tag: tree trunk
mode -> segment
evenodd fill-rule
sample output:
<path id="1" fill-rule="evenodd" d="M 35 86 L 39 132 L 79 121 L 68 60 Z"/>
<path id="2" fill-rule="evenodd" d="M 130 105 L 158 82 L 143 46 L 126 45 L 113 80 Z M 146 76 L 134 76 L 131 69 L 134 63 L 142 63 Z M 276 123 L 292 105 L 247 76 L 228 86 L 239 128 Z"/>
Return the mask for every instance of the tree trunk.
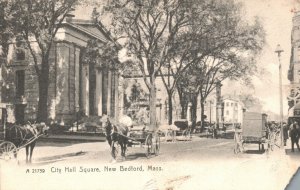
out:
<path id="1" fill-rule="evenodd" d="M 192 127 L 192 131 L 194 131 L 196 125 L 197 115 L 197 96 L 193 96 L 191 102 L 192 103 L 191 110 L 191 115 Z"/>
<path id="2" fill-rule="evenodd" d="M 185 101 L 180 101 L 181 109 L 181 119 L 185 119 L 187 116 L 187 108 L 188 110 L 187 102 Z"/>
<path id="3" fill-rule="evenodd" d="M 172 115 L 173 111 L 172 102 L 172 93 L 170 92 L 168 92 L 168 103 L 169 107 L 168 112 L 168 124 L 171 125 L 172 123 Z"/>
<path id="4" fill-rule="evenodd" d="M 201 98 L 200 102 L 201 112 L 201 128 L 200 132 L 203 132 L 204 130 L 204 126 L 205 128 L 204 123 L 204 110 L 205 108 L 203 99 Z"/>
<path id="5" fill-rule="evenodd" d="M 46 122 L 48 117 L 48 108 L 47 104 L 48 100 L 48 94 L 49 76 L 49 71 L 48 58 L 43 58 L 42 61 L 42 67 L 40 71 L 40 74 L 38 74 L 39 92 L 38 108 L 37 113 L 37 122 Z"/>
<path id="6" fill-rule="evenodd" d="M 150 105 L 150 130 L 155 130 L 156 128 L 156 91 L 155 82 L 155 78 L 154 73 L 152 76 L 151 74 L 151 78 L 150 82 L 151 80 L 150 85 L 151 85 L 150 92 L 150 103 L 149 101 Z"/>

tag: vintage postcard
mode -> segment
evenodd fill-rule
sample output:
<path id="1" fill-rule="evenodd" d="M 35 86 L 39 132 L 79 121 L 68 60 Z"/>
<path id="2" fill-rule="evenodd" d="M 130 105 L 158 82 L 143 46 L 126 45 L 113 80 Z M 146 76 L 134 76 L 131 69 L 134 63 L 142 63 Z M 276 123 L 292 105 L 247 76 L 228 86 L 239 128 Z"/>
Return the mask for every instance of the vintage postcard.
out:
<path id="1" fill-rule="evenodd" d="M 200 189 L 207 190 L 290 190 L 299 188 L 300 176 L 299 167 L 300 149 L 299 145 L 300 131 L 300 0 L 292 0 L 102 0 L 0 0 L 0 190 L 13 190 L 17 189 L 32 190 L 178 190 Z"/>

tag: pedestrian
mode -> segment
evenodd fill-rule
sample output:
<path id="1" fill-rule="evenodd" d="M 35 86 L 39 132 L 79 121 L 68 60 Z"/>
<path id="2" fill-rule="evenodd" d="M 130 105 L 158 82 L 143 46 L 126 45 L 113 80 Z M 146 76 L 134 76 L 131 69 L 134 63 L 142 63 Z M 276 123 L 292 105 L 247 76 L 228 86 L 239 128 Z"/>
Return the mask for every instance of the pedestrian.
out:
<path id="1" fill-rule="evenodd" d="M 297 143 L 299 143 L 300 133 L 300 128 L 298 124 L 298 122 L 296 125 L 297 135 L 298 133 L 297 138 Z"/>
<path id="2" fill-rule="evenodd" d="M 290 130 L 291 144 L 292 148 L 292 152 L 294 152 L 294 145 L 295 143 L 297 147 L 300 152 L 299 144 L 298 142 L 299 136 L 298 131 L 296 127 L 296 123 L 294 126 L 293 124 L 293 128 Z"/>
<path id="3" fill-rule="evenodd" d="M 289 127 L 289 130 L 292 130 L 294 125 L 296 125 L 296 121 L 292 120 L 292 121 Z"/>
<path id="4" fill-rule="evenodd" d="M 288 138 L 288 134 L 289 128 L 287 124 L 285 123 L 283 123 L 283 132 L 284 146 L 286 146 L 286 143 Z"/>
<path id="5" fill-rule="evenodd" d="M 213 130 L 213 132 L 214 138 L 218 139 L 218 124 L 215 124 Z"/>

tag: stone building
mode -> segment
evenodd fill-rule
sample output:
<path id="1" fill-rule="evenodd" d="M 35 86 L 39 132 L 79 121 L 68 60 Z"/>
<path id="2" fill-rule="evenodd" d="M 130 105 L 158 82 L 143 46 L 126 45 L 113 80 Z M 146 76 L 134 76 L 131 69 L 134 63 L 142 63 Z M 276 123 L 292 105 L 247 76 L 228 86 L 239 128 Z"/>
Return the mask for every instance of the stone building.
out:
<path id="1" fill-rule="evenodd" d="M 118 113 L 118 72 L 107 64 L 101 67 L 91 67 L 82 61 L 83 52 L 86 47 L 89 40 L 96 40 L 104 44 L 112 39 L 111 38 L 101 24 L 97 24 L 89 20 L 81 20 L 68 18 L 57 32 L 56 39 L 52 46 L 49 59 L 50 67 L 50 78 L 48 90 L 48 115 L 49 121 L 55 122 L 61 124 L 70 124 L 76 120 L 77 113 L 80 112 L 87 116 L 107 114 L 113 117 L 117 117 Z M 11 103 L 11 109 L 14 116 L 9 116 L 11 122 L 23 123 L 28 120 L 35 120 L 36 116 L 38 101 L 38 82 L 34 67 L 34 63 L 29 50 L 22 41 L 17 39 L 15 42 L 11 43 L 7 62 L 5 67 L 2 71 L 2 76 L 4 80 L 2 80 L 2 102 Z"/>

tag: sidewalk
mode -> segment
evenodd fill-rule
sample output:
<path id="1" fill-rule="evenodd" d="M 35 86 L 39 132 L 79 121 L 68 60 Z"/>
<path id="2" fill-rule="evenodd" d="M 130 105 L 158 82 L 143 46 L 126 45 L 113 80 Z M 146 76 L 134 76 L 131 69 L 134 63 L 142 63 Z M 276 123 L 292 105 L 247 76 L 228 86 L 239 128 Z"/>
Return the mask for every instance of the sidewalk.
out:
<path id="1" fill-rule="evenodd" d="M 52 134 L 48 136 L 43 136 L 39 139 L 42 141 L 51 142 L 102 142 L 106 141 L 106 139 L 104 135 L 93 135 L 71 134 Z"/>
<path id="2" fill-rule="evenodd" d="M 284 147 L 284 153 L 289 160 L 289 161 L 293 166 L 295 168 L 299 168 L 300 166 L 300 161 L 299 163 L 300 157 L 300 151 L 298 150 L 296 145 L 295 144 L 294 151 L 293 153 L 291 147 L 291 142 L 289 138 L 287 141 L 287 146 Z"/>

